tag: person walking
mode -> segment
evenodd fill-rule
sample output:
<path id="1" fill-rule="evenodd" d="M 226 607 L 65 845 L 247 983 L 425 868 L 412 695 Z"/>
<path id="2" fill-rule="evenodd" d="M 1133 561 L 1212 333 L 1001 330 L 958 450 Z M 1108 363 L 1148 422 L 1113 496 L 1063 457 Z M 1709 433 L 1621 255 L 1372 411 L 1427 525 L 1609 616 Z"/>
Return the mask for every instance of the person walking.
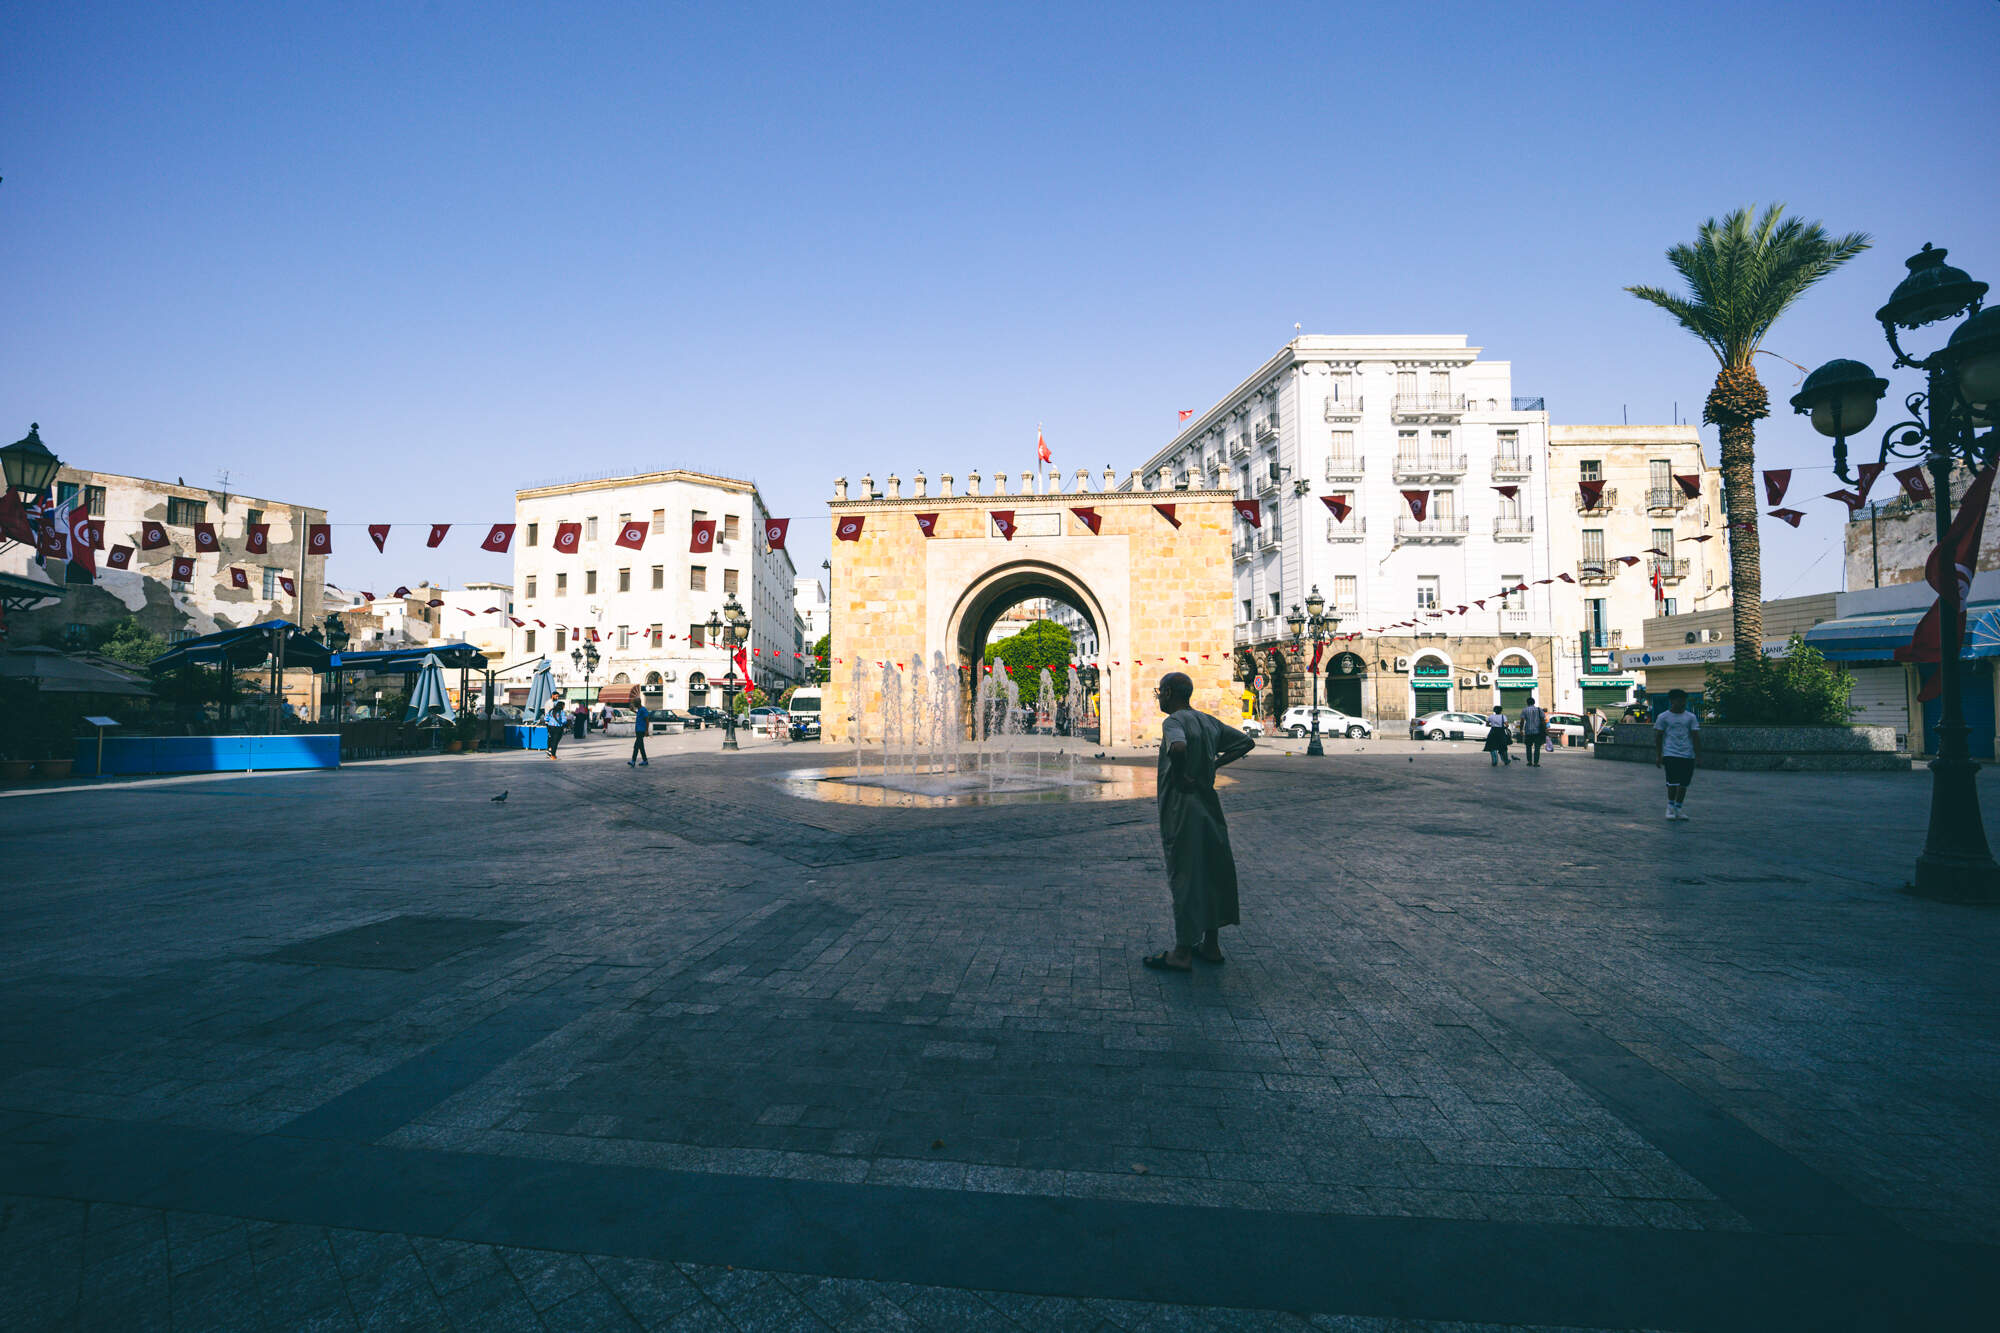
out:
<path id="1" fill-rule="evenodd" d="M 1669 691 L 1668 708 L 1656 717 L 1653 724 L 1656 736 L 1656 766 L 1665 769 L 1668 806 L 1666 816 L 1668 820 L 1687 821 L 1683 803 L 1695 768 L 1699 747 L 1699 719 L 1687 706 L 1687 696 L 1684 690 L 1676 688 Z"/>
<path id="2" fill-rule="evenodd" d="M 651 712 L 644 703 L 635 701 L 634 740 L 631 758 L 628 759 L 628 766 L 650 766 L 645 747 L 645 742 L 650 726 Z"/>
<path id="3" fill-rule="evenodd" d="M 1225 819 L 1214 787 L 1216 771 L 1249 753 L 1256 744 L 1250 737 L 1191 706 L 1192 682 L 1187 674 L 1175 672 L 1162 676 L 1155 695 L 1165 719 L 1162 728 L 1156 793 L 1164 858 L 1171 893 L 1176 947 L 1144 958 L 1146 967 L 1190 973 L 1195 957 L 1216 965 L 1225 961 L 1219 946 L 1219 928 L 1240 922 L 1237 877 Z"/>
<path id="4" fill-rule="evenodd" d="M 559 698 L 552 704 L 545 721 L 545 728 L 547 735 L 547 752 L 550 760 L 558 759 L 558 749 L 568 722 L 564 701 Z"/>
<path id="5" fill-rule="evenodd" d="M 1528 766 L 1540 766 L 1540 754 L 1547 740 L 1548 728 L 1547 715 L 1531 695 L 1519 716 Z"/>
<path id="6" fill-rule="evenodd" d="M 1496 704 L 1484 721 L 1489 729 L 1484 748 L 1491 757 L 1491 766 L 1511 766 L 1512 760 L 1509 750 L 1510 738 L 1507 720 Z"/>

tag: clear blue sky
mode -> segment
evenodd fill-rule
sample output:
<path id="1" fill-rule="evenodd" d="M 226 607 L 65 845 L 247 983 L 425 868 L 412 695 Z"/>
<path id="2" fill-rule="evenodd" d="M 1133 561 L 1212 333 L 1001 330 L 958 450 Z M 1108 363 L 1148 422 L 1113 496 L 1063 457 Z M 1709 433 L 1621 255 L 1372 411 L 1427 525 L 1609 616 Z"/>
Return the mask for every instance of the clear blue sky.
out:
<path id="1" fill-rule="evenodd" d="M 1808 367 L 1837 354 L 1886 363 L 1872 313 L 1925 240 L 2000 284 L 2000 230 L 1991 169 L 2000 4 L 1213 6 L 629 6 L 12 4 L 0 20 L 0 420 L 7 440 L 38 419 L 51 446 L 77 465 L 213 484 L 330 507 L 338 523 L 468 524 L 438 553 L 410 526 L 377 558 L 357 526 L 343 529 L 331 576 L 350 587 L 495 576 L 504 562 L 473 550 L 471 526 L 510 517 L 515 487 L 603 468 L 685 465 L 752 477 L 794 528 L 799 565 L 817 570 L 833 475 L 1028 467 L 1038 420 L 1063 467 L 1133 466 L 1172 434 L 1175 408 L 1207 406 L 1293 333 L 1465 332 L 1564 424 L 1697 417 L 1714 365 L 1700 345 L 1620 287 L 1672 278 L 1661 253 L 1714 212 L 1771 199 L 1879 244 L 1806 298 L 1770 345 Z M 1766 520 L 1767 596 L 1838 585 L 1839 505 L 1814 500 L 1798 533 Z M 1759 434 L 1769 466 L 1824 467 L 1822 444 L 1784 407 Z M 1797 372 L 1764 358 L 1774 401 L 1789 396 Z M 1829 473 L 1799 472 L 1797 494 L 1831 490 Z"/>

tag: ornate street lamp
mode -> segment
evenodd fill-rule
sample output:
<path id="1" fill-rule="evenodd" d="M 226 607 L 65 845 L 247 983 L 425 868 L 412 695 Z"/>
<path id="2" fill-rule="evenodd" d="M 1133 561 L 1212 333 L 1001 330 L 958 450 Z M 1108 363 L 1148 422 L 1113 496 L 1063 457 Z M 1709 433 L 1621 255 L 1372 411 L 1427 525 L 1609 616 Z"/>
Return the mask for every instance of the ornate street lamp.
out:
<path id="1" fill-rule="evenodd" d="M 585 695 L 590 694 L 590 684 L 591 678 L 601 659 L 599 651 L 594 643 L 586 643 L 580 648 L 572 650 L 571 657 L 574 666 L 586 675 Z"/>
<path id="2" fill-rule="evenodd" d="M 751 625 L 740 604 L 731 595 L 719 615 L 713 612 L 705 627 L 711 640 L 723 647 L 729 658 L 727 671 L 721 683 L 724 694 L 724 722 L 725 736 L 721 749 L 733 751 L 740 748 L 736 739 L 736 724 L 732 701 L 739 692 L 735 669 L 736 649 L 749 640 Z"/>
<path id="3" fill-rule="evenodd" d="M 0 448 L 0 468 L 4 468 L 4 478 L 7 487 L 16 492 L 25 503 L 37 502 L 49 489 L 61 465 L 60 459 L 43 445 L 39 435 L 38 423 L 32 423 L 26 436 L 10 445 Z"/>
<path id="4" fill-rule="evenodd" d="M 1312 679 L 1311 735 L 1307 751 L 1307 756 L 1324 756 L 1319 727 L 1320 695 L 1319 689 L 1320 663 L 1324 647 L 1331 641 L 1339 622 L 1338 616 L 1325 614 L 1325 601 L 1314 584 L 1306 600 L 1304 612 L 1295 603 L 1287 621 L 1294 649 L 1300 651 L 1307 642 L 1311 643 L 1314 650 L 1313 660 L 1308 669 Z"/>
<path id="5" fill-rule="evenodd" d="M 1905 263 L 1910 271 L 1876 315 L 1895 358 L 1891 369 L 1908 367 L 1926 374 L 1926 388 L 1904 398 L 1909 416 L 1888 427 L 1881 437 L 1878 463 L 1894 457 L 1923 458 L 1931 474 L 1937 541 L 1941 545 L 1953 518 L 1951 475 L 1960 460 L 1976 472 L 1996 461 L 1993 414 L 2000 409 L 2000 317 L 1979 308 L 1989 285 L 1944 262 L 1947 252 L 1927 244 Z M 1946 576 L 1939 591 L 1942 696 L 1927 839 L 1917 861 L 1912 890 L 1921 896 L 1963 902 L 2000 902 L 2000 869 L 1990 852 L 1980 816 L 1959 675 L 1962 599 L 1969 586 Z M 1868 427 L 1889 384 L 1862 363 L 1843 359 L 1827 363 L 1809 375 L 1791 402 L 1796 412 L 1810 416 L 1815 429 L 1832 439 L 1836 475 L 1848 482 L 1847 437 Z M 1900 345 L 1897 329 L 1914 329 L 1969 313 L 1944 346 L 1924 356 L 1913 356 Z"/>

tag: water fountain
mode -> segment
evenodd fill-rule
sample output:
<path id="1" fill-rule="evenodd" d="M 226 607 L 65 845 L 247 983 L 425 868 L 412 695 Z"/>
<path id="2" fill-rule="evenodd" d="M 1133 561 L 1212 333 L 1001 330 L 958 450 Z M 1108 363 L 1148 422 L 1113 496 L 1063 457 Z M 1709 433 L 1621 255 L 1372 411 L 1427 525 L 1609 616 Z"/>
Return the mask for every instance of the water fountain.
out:
<path id="1" fill-rule="evenodd" d="M 865 664 L 857 661 L 851 671 L 849 697 L 854 749 L 851 767 L 798 770 L 779 779 L 795 794 L 849 803 L 916 805 L 1149 797 L 1153 787 L 1151 767 L 1088 762 L 1080 751 L 1087 743 L 1078 736 L 1085 706 L 1077 668 L 1069 666 L 1059 687 L 1051 668 L 1039 670 L 1026 708 L 1019 682 L 998 664 L 976 671 L 969 709 L 962 674 L 935 651 L 928 669 L 920 656 L 909 664 L 879 663 L 879 698 L 871 709 L 865 691 L 869 679 Z M 1068 725 L 1055 724 L 1060 712 Z"/>

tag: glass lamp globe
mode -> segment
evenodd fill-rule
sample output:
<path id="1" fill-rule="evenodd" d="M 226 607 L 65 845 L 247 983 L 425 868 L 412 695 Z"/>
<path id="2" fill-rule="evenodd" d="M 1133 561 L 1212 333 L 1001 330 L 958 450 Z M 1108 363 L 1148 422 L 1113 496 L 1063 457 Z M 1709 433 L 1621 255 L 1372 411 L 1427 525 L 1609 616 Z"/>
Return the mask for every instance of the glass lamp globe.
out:
<path id="1" fill-rule="evenodd" d="M 1984 309 L 1963 322 L 1949 340 L 1948 348 L 1962 396 L 1968 403 L 1989 405 L 2000 401 L 2000 307 Z"/>
<path id="2" fill-rule="evenodd" d="M 1836 359 L 1825 364 L 1810 374 L 1790 401 L 1797 413 L 1809 414 L 1814 430 L 1831 438 L 1851 436 L 1866 428 L 1874 419 L 1880 398 L 1887 387 L 1887 381 L 1876 376 L 1870 367 L 1856 360 Z"/>

